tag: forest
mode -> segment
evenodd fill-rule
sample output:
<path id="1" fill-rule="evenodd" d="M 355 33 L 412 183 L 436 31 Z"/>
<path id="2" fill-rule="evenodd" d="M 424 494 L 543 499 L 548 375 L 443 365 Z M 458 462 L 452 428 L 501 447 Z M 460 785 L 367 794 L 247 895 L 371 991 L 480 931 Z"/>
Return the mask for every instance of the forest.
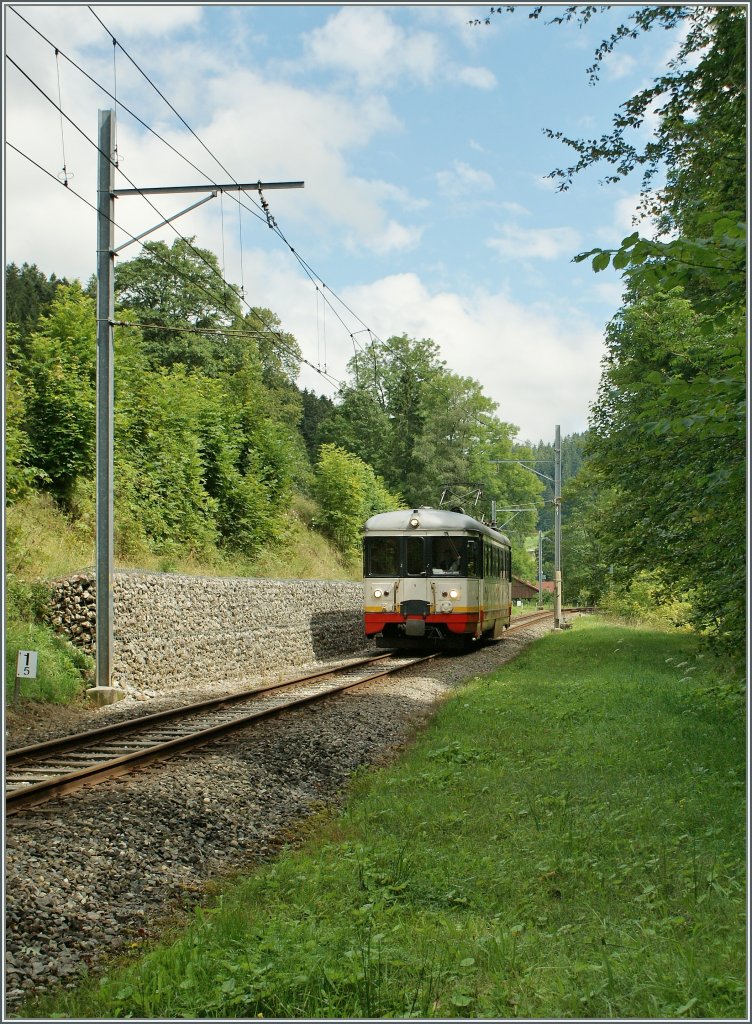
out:
<path id="1" fill-rule="evenodd" d="M 323 537 L 332 550 L 325 569 L 357 578 L 361 524 L 374 512 L 403 505 L 437 505 L 445 485 L 462 482 L 483 495 L 467 512 L 490 519 L 491 505 L 528 508 L 500 522 L 515 548 L 515 574 L 534 580 L 537 530 L 544 531 L 544 574 L 552 578 L 552 488 L 518 462 L 553 459 L 552 438 L 527 447 L 478 381 L 452 373 L 432 339 L 392 336 L 351 361 L 346 382 L 331 398 L 296 386 L 302 351 L 272 310 L 260 305 L 242 309 L 237 290 L 223 281 L 216 255 L 181 237 L 172 244 L 146 242 L 140 255 L 116 266 L 115 535 L 117 563 L 170 570 L 192 561 L 199 571 L 263 575 L 269 552 L 289 550 L 291 538 Z M 685 25 L 681 52 L 665 76 L 622 105 L 608 134 L 589 142 L 550 133 L 575 151 L 576 163 L 551 173 L 568 189 L 582 170 L 606 162 L 609 181 L 643 170 L 642 204 L 657 229 L 650 240 L 635 232 L 612 247 L 578 254 L 597 274 L 612 266 L 625 282 L 624 303 L 605 329 L 606 355 L 587 433 L 563 438 L 563 572 L 565 601 L 607 605 L 634 612 L 661 607 L 741 665 L 745 636 L 746 290 L 746 11 L 732 7 L 639 7 L 629 31 L 638 32 Z M 34 265 L 6 266 L 6 550 L 9 620 L 34 614 L 29 588 L 46 570 L 29 557 L 28 521 L 64 522 L 93 553 L 95 423 L 96 283 L 48 277 Z M 654 141 L 641 149 L 633 137 L 650 112 L 658 121 Z M 593 8 L 570 7 L 552 22 L 593 16 Z M 618 33 L 602 43 L 601 56 L 625 38 Z M 513 17 L 513 8 L 491 11 Z"/>
<path id="2" fill-rule="evenodd" d="M 530 506 L 509 527 L 519 545 L 536 529 L 536 505 L 542 503 L 540 482 L 515 464 L 498 465 L 499 460 L 533 457 L 530 449 L 515 443 L 516 428 L 500 420 L 478 382 L 450 372 L 431 340 L 394 337 L 373 345 L 366 365 L 349 364 L 349 378 L 334 400 L 296 387 L 301 350 L 270 309 L 254 308 L 244 315 L 225 289 L 214 254 L 180 238 L 171 248 L 160 242 L 145 243 L 144 254 L 116 268 L 115 508 L 117 556 L 126 561 L 147 550 L 163 556 L 177 547 L 209 560 L 218 553 L 248 565 L 267 544 L 283 541 L 291 509 L 301 497 L 316 506 L 312 524 L 357 566 L 362 526 L 368 515 L 402 504 L 437 505 L 446 483 L 471 480 L 483 497 L 473 512 L 488 519 L 491 500 Z M 16 504 L 35 492 L 47 494 L 61 511 L 70 516 L 93 501 L 95 430 L 95 284 L 46 279 L 36 267 L 6 267 L 8 337 L 7 501 Z"/>

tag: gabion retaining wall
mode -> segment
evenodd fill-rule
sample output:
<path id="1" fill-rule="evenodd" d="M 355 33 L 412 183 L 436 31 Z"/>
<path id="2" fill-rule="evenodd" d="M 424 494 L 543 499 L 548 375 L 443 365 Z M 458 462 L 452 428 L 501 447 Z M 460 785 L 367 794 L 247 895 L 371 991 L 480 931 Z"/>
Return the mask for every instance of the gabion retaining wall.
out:
<path id="1" fill-rule="evenodd" d="M 362 627 L 362 589 L 359 583 L 315 580 L 280 580 L 203 577 L 119 570 L 114 573 L 114 638 L 113 669 L 115 686 L 137 691 L 160 691 L 188 687 L 193 683 L 238 681 L 280 669 L 353 653 L 368 647 Z M 51 621 L 56 630 L 93 655 L 95 648 L 95 583 L 93 574 L 82 573 L 57 582 L 53 589 Z"/>

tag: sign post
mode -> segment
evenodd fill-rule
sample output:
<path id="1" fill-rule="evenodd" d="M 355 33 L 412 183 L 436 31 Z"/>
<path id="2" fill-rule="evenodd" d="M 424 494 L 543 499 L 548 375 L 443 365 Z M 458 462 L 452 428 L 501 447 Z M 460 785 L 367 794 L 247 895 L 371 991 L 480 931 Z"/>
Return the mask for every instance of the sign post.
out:
<path id="1" fill-rule="evenodd" d="M 25 678 L 36 678 L 37 672 L 38 651 L 27 651 L 19 650 L 17 655 L 13 702 L 15 704 L 19 698 L 21 680 Z"/>

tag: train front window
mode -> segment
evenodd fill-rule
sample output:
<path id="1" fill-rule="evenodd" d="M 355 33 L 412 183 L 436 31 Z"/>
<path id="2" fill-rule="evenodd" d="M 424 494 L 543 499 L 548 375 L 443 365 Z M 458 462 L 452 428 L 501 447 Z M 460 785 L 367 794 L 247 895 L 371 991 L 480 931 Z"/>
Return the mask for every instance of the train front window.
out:
<path id="1" fill-rule="evenodd" d="M 424 539 L 421 537 L 405 537 L 405 575 L 410 576 L 414 576 L 425 575 L 426 570 L 424 546 Z"/>
<path id="2" fill-rule="evenodd" d="M 442 537 L 433 537 L 431 541 L 431 570 L 433 576 L 459 576 L 464 575 L 462 565 L 466 542 L 465 538 L 446 536 Z"/>
<path id="3" fill-rule="evenodd" d="M 400 576 L 399 537 L 371 537 L 366 539 L 366 575 L 378 577 L 396 577 Z"/>

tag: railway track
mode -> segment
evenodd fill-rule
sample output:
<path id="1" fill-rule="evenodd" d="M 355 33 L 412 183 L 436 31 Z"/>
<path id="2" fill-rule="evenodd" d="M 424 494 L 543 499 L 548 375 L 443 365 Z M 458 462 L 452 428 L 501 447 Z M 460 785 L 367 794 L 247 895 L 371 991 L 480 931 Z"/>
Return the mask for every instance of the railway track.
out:
<path id="1" fill-rule="evenodd" d="M 6 752 L 6 815 L 10 815 L 136 770 L 152 762 L 207 743 L 228 733 L 289 709 L 306 705 L 372 680 L 379 679 L 437 657 L 440 652 L 436 651 L 426 655 L 402 656 L 388 652 L 354 661 L 339 667 L 145 716 L 15 749 Z M 519 630 L 552 616 L 547 610 L 516 618 L 507 632 Z M 387 665 L 374 672 L 372 668 L 382 661 Z"/>
<path id="2" fill-rule="evenodd" d="M 379 679 L 436 657 L 436 653 L 415 657 L 400 657 L 386 653 L 351 662 L 344 666 L 221 697 L 8 751 L 6 755 L 6 815 L 14 814 L 50 800 L 128 773 L 149 763 L 204 744 L 263 718 L 278 714 L 288 709 L 306 705 L 372 680 Z M 389 662 L 376 673 L 371 668 L 378 662 Z"/>

